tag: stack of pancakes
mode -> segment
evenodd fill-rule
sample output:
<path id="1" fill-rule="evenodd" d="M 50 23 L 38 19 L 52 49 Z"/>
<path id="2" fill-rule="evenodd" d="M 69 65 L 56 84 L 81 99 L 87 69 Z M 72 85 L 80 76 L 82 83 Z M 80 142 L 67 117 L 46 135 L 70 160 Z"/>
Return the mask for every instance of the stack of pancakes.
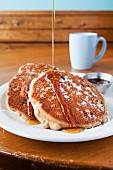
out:
<path id="1" fill-rule="evenodd" d="M 44 128 L 49 128 L 57 130 L 64 128 L 77 127 L 89 128 L 94 127 L 103 123 L 107 121 L 108 117 L 108 112 L 107 114 L 104 98 L 95 86 L 85 79 L 78 76 L 73 75 L 68 72 L 60 70 L 50 65 L 43 64 L 37 65 L 32 63 L 28 63 L 20 68 L 17 75 L 13 77 L 9 84 L 8 91 L 7 95 L 8 105 L 11 109 L 17 112 L 22 115 L 28 119 L 38 119 L 42 124 Z"/>
<path id="2" fill-rule="evenodd" d="M 55 69 L 57 68 L 50 66 L 52 65 L 41 64 L 37 65 L 33 63 L 28 63 L 19 68 L 18 73 L 18 74 L 13 77 L 9 84 L 7 96 L 8 98 L 8 104 L 11 110 L 18 112 L 21 116 L 22 115 L 28 119 L 33 119 L 35 118 L 34 114 L 34 110 L 30 101 L 28 97 L 29 87 L 32 80 L 40 75 L 41 73 L 50 69 Z"/>

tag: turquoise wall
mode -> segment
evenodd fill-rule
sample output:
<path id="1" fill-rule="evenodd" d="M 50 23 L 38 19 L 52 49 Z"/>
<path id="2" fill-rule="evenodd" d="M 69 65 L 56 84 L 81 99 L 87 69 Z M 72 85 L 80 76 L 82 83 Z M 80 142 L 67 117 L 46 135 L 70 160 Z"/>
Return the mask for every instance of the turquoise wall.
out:
<path id="1" fill-rule="evenodd" d="M 113 0 L 56 0 L 56 10 L 113 10 Z M 0 10 L 51 10 L 52 8 L 52 0 L 0 0 Z"/>

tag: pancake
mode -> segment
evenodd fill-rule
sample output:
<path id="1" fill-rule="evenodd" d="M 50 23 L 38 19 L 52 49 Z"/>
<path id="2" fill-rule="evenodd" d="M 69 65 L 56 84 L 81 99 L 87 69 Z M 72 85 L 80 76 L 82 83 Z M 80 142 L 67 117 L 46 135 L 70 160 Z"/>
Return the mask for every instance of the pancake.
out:
<path id="1" fill-rule="evenodd" d="M 57 68 L 50 65 L 42 64 L 37 65 L 33 63 L 27 63 L 27 64 L 20 67 L 18 71 L 18 74 L 13 77 L 12 79 L 9 83 L 7 95 L 7 102 L 10 109 L 17 112 L 21 115 L 28 119 L 35 119 L 34 112 L 34 110 L 30 101 L 28 98 L 28 96 L 29 86 L 32 80 L 40 75 L 40 73 L 44 72 L 50 69 L 55 69 Z"/>
<path id="2" fill-rule="evenodd" d="M 37 78 L 33 79 L 30 85 L 29 96 L 29 98 L 31 102 L 34 109 L 34 113 L 37 119 L 42 123 L 44 128 L 50 128 L 54 130 L 58 130 L 64 128 L 76 127 L 89 128 L 97 126 L 107 121 L 108 119 L 108 114 L 106 110 L 105 102 L 103 97 L 99 91 L 95 86 L 85 79 L 78 76 L 75 76 L 69 73 L 64 71 L 54 70 L 51 70 L 44 72 Z"/>

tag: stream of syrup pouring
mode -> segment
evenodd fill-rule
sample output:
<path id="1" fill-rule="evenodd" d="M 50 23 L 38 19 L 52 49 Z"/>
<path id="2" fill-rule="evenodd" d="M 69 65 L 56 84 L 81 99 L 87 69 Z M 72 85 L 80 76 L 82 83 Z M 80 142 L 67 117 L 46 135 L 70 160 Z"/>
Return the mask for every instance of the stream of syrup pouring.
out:
<path id="1" fill-rule="evenodd" d="M 54 66 L 54 44 L 55 30 L 55 6 L 56 0 L 53 0 L 52 3 L 52 66 Z M 25 122 L 28 123 L 30 125 L 35 125 L 41 123 L 39 121 L 35 119 L 36 120 L 29 120 L 29 119 Z M 28 105 L 28 107 L 29 107 L 29 106 Z M 28 110 L 28 112 L 29 112 L 29 111 Z"/>
<path id="2" fill-rule="evenodd" d="M 54 54 L 55 50 L 55 19 L 56 15 L 55 14 L 55 10 L 56 0 L 53 0 L 53 4 L 52 15 L 52 66 L 54 66 L 54 59 L 55 55 L 54 57 L 55 52 Z M 76 133 L 81 132 L 85 129 L 81 128 L 77 127 L 79 128 L 73 128 L 63 129 L 64 132 L 69 133 Z"/>
<path id="3" fill-rule="evenodd" d="M 53 0 L 53 4 L 52 7 L 53 5 L 52 14 L 52 66 L 54 66 L 54 58 L 55 44 L 55 8 L 56 0 Z"/>
<path id="4" fill-rule="evenodd" d="M 53 0 L 53 4 L 52 15 L 52 66 L 54 66 L 54 54 L 55 48 L 54 50 L 55 46 L 54 47 L 55 39 L 55 8 L 56 0 Z M 68 128 L 62 129 L 63 132 L 70 133 L 72 134 L 81 132 L 85 129 L 81 128 L 77 127 L 78 128 Z M 40 123 L 38 120 L 28 120 L 25 122 L 31 125 L 36 125 Z"/>

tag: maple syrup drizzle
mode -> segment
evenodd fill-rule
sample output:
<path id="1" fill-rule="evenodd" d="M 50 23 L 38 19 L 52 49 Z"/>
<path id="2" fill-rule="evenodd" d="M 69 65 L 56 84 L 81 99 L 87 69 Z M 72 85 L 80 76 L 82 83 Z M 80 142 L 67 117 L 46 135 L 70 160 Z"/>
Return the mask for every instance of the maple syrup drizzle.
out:
<path id="1" fill-rule="evenodd" d="M 36 125 L 41 123 L 36 119 L 30 120 L 29 120 L 30 119 L 26 120 L 26 123 L 30 125 Z"/>
<path id="2" fill-rule="evenodd" d="M 54 91 L 59 102 L 62 109 L 62 111 L 67 121 L 73 123 L 71 124 L 75 124 L 75 121 L 70 111 L 69 105 L 67 104 L 64 98 L 60 89 L 59 83 L 60 75 L 57 75 L 57 77 L 55 76 L 56 77 L 52 76 L 49 76 L 49 78 L 47 74 L 47 80 L 48 80 L 50 85 L 52 86 L 53 90 Z"/>
<path id="3" fill-rule="evenodd" d="M 67 120 L 73 124 L 75 123 L 75 122 L 70 112 L 70 109 L 63 96 L 59 87 L 59 84 L 53 81 L 52 83 L 54 88 L 55 92 L 57 95 L 58 100 L 62 108 L 63 114 L 64 112 L 66 119 L 67 117 Z"/>
<path id="4" fill-rule="evenodd" d="M 52 66 L 54 66 L 54 45 L 55 31 L 55 6 L 56 0 L 53 0 L 53 4 L 52 17 Z"/>
<path id="5" fill-rule="evenodd" d="M 64 132 L 73 134 L 82 132 L 83 130 L 84 132 L 84 128 L 77 127 L 75 128 L 71 128 L 63 129 L 62 131 Z"/>

